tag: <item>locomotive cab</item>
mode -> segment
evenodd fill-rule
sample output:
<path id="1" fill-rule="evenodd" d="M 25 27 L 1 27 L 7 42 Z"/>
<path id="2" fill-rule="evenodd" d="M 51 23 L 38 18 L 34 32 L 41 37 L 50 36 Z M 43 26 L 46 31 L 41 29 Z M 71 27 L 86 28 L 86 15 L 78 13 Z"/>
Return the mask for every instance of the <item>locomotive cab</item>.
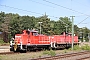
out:
<path id="1" fill-rule="evenodd" d="M 38 36 L 38 34 L 39 36 L 38 31 L 31 31 L 32 36 Z"/>

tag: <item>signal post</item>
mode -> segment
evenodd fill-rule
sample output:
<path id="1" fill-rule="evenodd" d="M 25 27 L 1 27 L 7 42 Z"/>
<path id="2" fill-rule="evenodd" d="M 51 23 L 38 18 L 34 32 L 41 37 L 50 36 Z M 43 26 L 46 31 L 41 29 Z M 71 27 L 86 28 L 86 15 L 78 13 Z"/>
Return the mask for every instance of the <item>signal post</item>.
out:
<path id="1" fill-rule="evenodd" d="M 73 51 L 74 41 L 74 21 L 73 17 L 76 17 L 74 16 L 69 16 L 72 17 L 72 49 Z"/>

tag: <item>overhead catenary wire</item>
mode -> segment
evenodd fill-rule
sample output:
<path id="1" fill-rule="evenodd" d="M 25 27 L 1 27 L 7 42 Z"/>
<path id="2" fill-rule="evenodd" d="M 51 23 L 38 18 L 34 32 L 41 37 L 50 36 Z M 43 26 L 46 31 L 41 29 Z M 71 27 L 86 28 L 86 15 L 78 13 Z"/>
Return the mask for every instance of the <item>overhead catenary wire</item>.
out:
<path id="1" fill-rule="evenodd" d="M 2 6 L 10 8 L 19 10 L 28 12 L 37 14 L 41 15 L 45 15 L 40 13 L 39 13 L 26 10 L 18 8 L 5 5 L 1 5 L 0 3 L 0 6 Z M 70 26 L 68 24 L 62 21 L 60 19 L 60 21 L 64 23 L 62 24 L 68 25 L 66 26 Z M 52 16 L 48 15 L 48 16 L 56 18 L 60 18 L 58 17 Z"/>
<path id="2" fill-rule="evenodd" d="M 36 1 L 32 0 L 29 0 L 29 1 L 40 4 L 48 7 L 55 8 L 56 8 L 56 7 L 45 4 L 39 2 L 35 0 Z"/>
<path id="3" fill-rule="evenodd" d="M 58 6 L 68 9 L 72 11 L 77 12 L 84 15 L 89 16 L 89 15 L 82 13 L 78 11 L 76 11 L 66 7 L 53 3 L 46 0 L 42 0 L 44 1 Z M 31 0 L 28 0 L 39 4 L 40 4 L 48 6 L 53 8 L 57 8 L 49 5 L 48 5 L 35 1 Z M 63 23 L 67 25 L 65 22 L 61 21 Z M 78 25 L 82 22 L 84 21 L 81 21 L 81 22 L 76 25 Z M 77 15 L 79 16 L 74 16 L 77 17 L 82 15 Z M 86 20 L 85 18 L 84 20 Z M 72 1 L 73 0 L 71 0 L 71 1 Z M 56 16 L 56 18 L 57 18 L 57 17 Z"/>
<path id="4" fill-rule="evenodd" d="M 47 6 L 55 9 L 57 7 L 55 7 L 45 4 L 32 0 L 28 0 L 33 2 L 36 3 Z M 61 20 L 62 23 L 67 25 L 68 27 L 69 25 L 62 21 Z M 77 15 L 79 16 L 74 16 L 76 17 L 81 16 L 83 15 Z M 45 1 L 51 3 L 51 2 L 44 0 Z M 71 10 L 73 9 L 67 8 L 70 10 Z M 77 11 L 74 10 L 76 13 Z M 82 14 L 84 13 L 79 13 Z M 53 17 L 55 16 L 50 16 Z M 54 17 L 57 18 L 59 17 Z M 56 5 L 58 4 L 56 4 L 54 3 Z M 59 4 L 58 6 L 60 6 Z M 61 7 L 63 7 L 62 5 Z M 66 8 L 65 6 L 64 8 Z M 73 0 L 71 0 L 71 1 L 72 1 Z M 72 4 L 72 3 L 71 2 L 71 4 Z M 53 3 L 52 3 L 52 4 L 53 4 Z"/>
<path id="5" fill-rule="evenodd" d="M 27 12 L 33 13 L 41 15 L 44 15 L 40 13 L 39 13 L 26 10 L 18 8 L 5 5 L 0 4 L 0 6 L 2 6 L 10 8 L 19 10 Z"/>
<path id="6" fill-rule="evenodd" d="M 0 4 L 0 6 L 2 6 L 10 8 L 19 10 L 32 13 L 41 15 L 45 15 L 40 13 L 39 13 L 26 10 L 18 8 L 5 5 Z M 60 18 L 58 17 L 52 16 L 48 15 L 49 17 Z M 60 20 L 62 22 L 68 26 L 70 26 L 68 24 Z"/>
<path id="7" fill-rule="evenodd" d="M 89 16 L 89 15 L 82 13 L 78 11 L 73 10 L 69 8 L 56 4 L 46 0 L 42 0 L 44 1 L 52 4 L 57 5 L 64 8 L 68 9 L 72 11 L 77 12 L 81 14 L 83 15 L 80 15 L 74 17 L 77 17 L 84 16 L 84 15 Z M 42 5 L 43 5 L 54 8 L 54 9 L 57 8 L 49 5 L 47 5 L 33 0 L 28 0 Z M 64 21 L 63 23 L 65 24 Z M 72 2 L 72 0 L 70 1 Z M 70 4 L 72 5 L 72 3 Z M 56 16 L 55 18 L 57 18 Z M 53 16 L 52 15 L 52 17 L 53 17 Z M 85 18 L 85 20 L 86 20 L 86 19 Z M 82 21 L 81 20 L 81 22 L 82 22 Z M 66 23 L 66 25 L 67 25 L 67 24 Z"/>
<path id="8" fill-rule="evenodd" d="M 26 10 L 18 8 L 5 5 L 1 5 L 0 3 L 0 7 L 1 6 L 7 7 L 19 10 L 28 12 L 41 15 L 45 15 L 40 13 L 39 13 Z M 48 15 L 48 16 L 56 18 L 60 18 L 58 17 L 52 16 Z M 68 25 L 65 23 L 64 23 L 64 24 Z M 47 0 L 45 0 L 45 1 L 46 1 Z"/>
<path id="9" fill-rule="evenodd" d="M 9 6 L 8 5 L 4 5 L 0 4 L 0 6 L 2 6 L 10 8 L 19 10 L 32 13 L 41 15 L 45 15 L 40 13 L 39 13 L 28 10 L 18 8 Z M 60 17 L 54 17 L 56 16 L 47 15 L 50 17 L 58 18 Z"/>
<path id="10" fill-rule="evenodd" d="M 52 2 L 46 0 L 42 0 L 44 1 L 58 6 L 61 7 L 65 8 L 78 13 L 83 14 L 83 15 L 79 15 L 74 17 L 77 17 L 85 15 L 88 16 L 90 16 L 90 15 L 88 15 L 84 13 L 71 9 L 67 7 L 62 6 Z M 44 4 L 37 1 L 32 0 L 28 0 L 35 3 L 36 3 L 47 6 L 48 7 L 55 8 L 53 9 L 57 8 L 50 5 Z M 72 1 L 73 0 L 71 0 L 71 1 Z M 72 4 L 72 3 L 71 2 L 71 4 Z"/>
<path id="11" fill-rule="evenodd" d="M 89 15 L 88 17 L 87 17 L 83 20 L 76 25 L 78 25 L 82 23 L 84 21 L 90 17 Z"/>
<path id="12" fill-rule="evenodd" d="M 46 0 L 42 0 L 44 1 L 51 4 L 64 8 L 74 12 L 76 12 L 80 14 L 88 16 L 88 17 L 83 20 L 76 25 L 78 25 L 84 21 L 88 18 L 90 17 L 90 15 L 77 11 L 70 8 L 66 7 L 63 6 L 52 2 Z M 73 0 L 71 0 L 71 1 L 72 1 Z"/>
<path id="13" fill-rule="evenodd" d="M 39 2 L 35 0 L 36 1 L 32 0 L 29 0 L 29 1 L 39 4 L 52 8 L 56 9 L 58 7 L 56 7 L 49 5 L 42 3 Z M 75 15 L 75 17 L 85 16 L 81 14 L 82 15 Z M 72 1 L 73 0 L 71 0 L 71 1 Z M 57 18 L 57 17 L 56 16 L 56 18 Z"/>
<path id="14" fill-rule="evenodd" d="M 54 3 L 46 0 L 42 0 L 44 1 L 51 4 L 64 8 L 74 12 L 76 12 L 80 14 L 87 15 L 85 16 L 90 16 L 90 15 L 88 15 L 84 13 L 77 11 L 67 7 Z"/>
<path id="15" fill-rule="evenodd" d="M 47 6 L 51 8 L 57 8 L 46 4 L 45 4 L 32 0 L 28 0 L 35 3 L 36 3 Z M 60 18 L 58 17 L 52 16 L 48 15 L 49 17 Z"/>
<path id="16" fill-rule="evenodd" d="M 67 7 L 62 6 L 52 2 L 46 0 L 42 0 L 51 4 L 53 4 L 60 7 L 64 8 L 69 10 L 83 15 L 87 16 L 89 16 L 77 24 L 78 26 L 80 24 L 90 17 L 90 15 L 77 11 Z M 49 5 L 44 4 L 34 1 L 30 0 L 30 1 L 40 4 L 48 6 L 53 8 L 57 8 Z M 67 25 L 68 26 L 65 22 L 61 21 L 62 23 Z M 72 2 L 72 0 L 70 1 Z M 77 15 L 76 17 L 78 17 Z M 72 4 L 73 3 L 71 3 L 71 4 Z"/>
<path id="17" fill-rule="evenodd" d="M 47 5 L 39 2 L 32 0 L 28 0 L 42 5 L 43 5 L 54 8 L 54 9 L 57 8 L 49 5 Z M 62 23 L 67 25 L 68 26 L 65 22 L 61 21 Z M 76 17 L 83 16 L 81 15 L 77 15 L 79 16 L 74 16 Z M 82 24 L 80 23 L 83 22 L 82 20 L 81 22 L 76 25 Z M 81 13 L 79 13 L 85 15 L 87 14 Z M 69 10 L 72 10 L 72 9 L 69 8 Z M 72 11 L 79 12 L 74 10 Z M 43 0 L 45 1 L 47 0 Z M 49 3 L 51 3 L 50 1 Z M 65 6 L 64 8 L 66 8 Z M 86 20 L 85 18 L 84 20 Z M 71 1 L 72 1 L 73 0 L 71 0 Z M 72 3 L 71 2 L 71 4 L 72 4 Z M 56 5 L 57 5 L 57 4 L 56 3 Z M 59 6 L 60 6 L 60 5 L 59 4 Z M 62 5 L 62 7 L 63 7 L 63 6 Z M 56 18 L 57 18 L 57 17 L 56 16 Z"/>
<path id="18" fill-rule="evenodd" d="M 0 4 L 0 6 L 2 6 L 10 8 L 19 10 L 32 13 L 41 15 L 45 15 L 40 13 L 39 13 L 26 10 L 18 8 L 5 5 Z M 68 25 L 66 26 L 70 26 L 68 24 L 60 20 L 62 23 Z M 58 18 L 60 17 L 51 16 L 50 17 Z"/>
<path id="19" fill-rule="evenodd" d="M 80 23 L 83 24 L 89 24 L 90 22 L 88 23 Z"/>

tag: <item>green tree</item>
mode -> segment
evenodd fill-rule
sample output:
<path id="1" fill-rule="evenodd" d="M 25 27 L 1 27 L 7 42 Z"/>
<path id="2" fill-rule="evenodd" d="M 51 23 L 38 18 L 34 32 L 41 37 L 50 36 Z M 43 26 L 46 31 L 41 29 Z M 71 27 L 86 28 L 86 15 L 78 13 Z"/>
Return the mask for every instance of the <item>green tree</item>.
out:
<path id="1" fill-rule="evenodd" d="M 20 16 L 17 14 L 11 14 L 11 18 L 12 18 L 10 22 L 9 33 L 10 31 L 11 36 L 13 36 L 13 38 L 16 33 L 20 33 L 20 27 L 21 29 L 20 24 L 20 19 L 19 21 Z"/>
<path id="2" fill-rule="evenodd" d="M 41 23 L 42 33 L 43 34 L 49 35 L 50 34 L 49 30 L 50 32 L 50 20 L 47 15 L 43 15 L 45 16 L 38 17 L 38 21 L 37 20 L 38 25 L 38 30 L 40 30 L 39 26 L 41 25 L 38 23 L 39 22 L 43 22 Z"/>
<path id="3" fill-rule="evenodd" d="M 79 27 L 76 25 L 74 25 L 74 33 L 77 35 L 79 35 Z"/>
<path id="4" fill-rule="evenodd" d="M 5 13 L 1 11 L 0 16 L 0 31 L 2 31 L 2 25 L 4 22 Z"/>
<path id="5" fill-rule="evenodd" d="M 59 20 L 50 20 L 50 18 L 48 18 L 48 16 L 46 14 L 42 16 L 38 17 L 32 16 L 25 15 L 27 16 L 20 16 L 19 14 L 15 14 L 9 13 L 5 14 L 5 12 L 0 12 L 0 31 L 10 33 L 7 35 L 12 36 L 9 38 L 14 37 L 15 34 L 23 32 L 22 31 L 22 30 L 26 29 L 24 30 L 29 29 L 35 29 L 39 31 L 40 31 L 40 24 L 37 22 L 43 22 L 41 24 L 41 28 L 42 34 L 50 35 L 54 35 L 58 34 L 59 36 L 62 32 L 66 32 L 66 29 L 68 33 L 69 32 L 73 31 L 71 30 L 72 26 L 72 22 L 71 22 L 70 18 L 66 17 L 60 17 Z M 83 37 L 84 37 L 87 42 L 88 40 L 88 33 L 90 33 L 90 29 L 86 28 L 88 27 L 80 28 L 76 25 L 74 25 L 74 33 L 80 36 L 81 36 L 81 33 L 79 32 L 83 32 Z M 67 25 L 67 28 L 66 27 Z"/>

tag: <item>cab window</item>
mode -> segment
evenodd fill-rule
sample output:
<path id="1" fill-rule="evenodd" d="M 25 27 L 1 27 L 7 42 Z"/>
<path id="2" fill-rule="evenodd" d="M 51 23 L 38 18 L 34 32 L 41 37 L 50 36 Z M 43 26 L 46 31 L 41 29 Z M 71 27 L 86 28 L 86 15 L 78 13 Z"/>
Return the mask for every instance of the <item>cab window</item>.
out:
<path id="1" fill-rule="evenodd" d="M 33 32 L 33 36 L 38 36 L 38 33 L 37 32 Z"/>

